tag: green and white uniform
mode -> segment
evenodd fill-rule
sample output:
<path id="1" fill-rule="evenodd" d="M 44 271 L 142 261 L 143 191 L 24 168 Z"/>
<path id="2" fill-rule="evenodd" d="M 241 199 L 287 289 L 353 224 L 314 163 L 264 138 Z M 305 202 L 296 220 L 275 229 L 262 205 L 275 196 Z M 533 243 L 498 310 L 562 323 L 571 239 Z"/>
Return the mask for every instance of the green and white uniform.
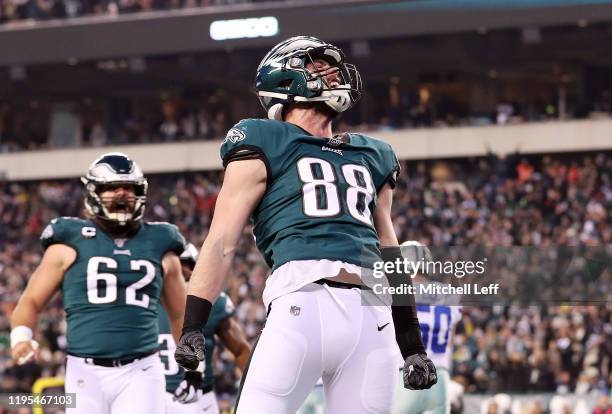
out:
<path id="1" fill-rule="evenodd" d="M 267 170 L 267 189 L 252 216 L 257 246 L 272 271 L 266 282 L 263 299 L 270 312 L 245 374 L 237 405 L 237 414 L 260 412 L 271 414 L 296 412 L 318 379 L 322 377 L 331 412 L 350 412 L 354 414 L 390 411 L 397 372 L 398 351 L 390 310 L 386 307 L 362 306 L 360 289 L 347 289 L 312 283 L 318 280 L 336 276 L 342 269 L 360 275 L 363 267 L 370 267 L 378 257 L 379 239 L 373 223 L 378 191 L 388 182 L 393 185 L 399 169 L 397 158 L 389 144 L 361 134 L 346 134 L 330 139 L 313 136 L 294 124 L 275 120 L 248 119 L 240 122 L 229 131 L 220 149 L 224 167 L 234 161 L 257 158 L 263 160 Z M 377 331 L 377 325 L 388 328 Z M 361 395 L 354 397 L 356 389 Z"/>
<path id="2" fill-rule="evenodd" d="M 41 242 L 44 248 L 56 243 L 68 245 L 77 252 L 76 260 L 65 273 L 61 288 L 67 320 L 68 353 L 75 356 L 96 358 L 125 359 L 137 356 L 157 349 L 158 326 L 157 319 L 163 282 L 162 259 L 167 252 L 182 253 L 184 240 L 175 226 L 165 223 L 143 223 L 137 233 L 130 239 L 114 239 L 99 228 L 91 221 L 72 218 L 57 218 L 42 233 Z"/>
<path id="3" fill-rule="evenodd" d="M 326 140 L 313 136 L 294 124 L 264 119 L 245 119 L 231 129 L 220 148 L 224 166 L 233 160 L 259 158 L 264 161 L 267 171 L 267 191 L 253 214 L 254 230 L 257 246 L 273 273 L 267 281 L 263 299 L 266 306 L 276 297 L 295 290 L 315 280 L 336 275 L 341 267 L 358 274 L 360 266 L 370 266 L 372 261 L 377 260 L 378 237 L 372 221 L 377 192 L 388 182 L 394 183 L 400 167 L 392 148 L 386 143 L 361 134 L 344 134 L 342 138 Z M 304 262 L 311 271 L 294 278 L 286 265 L 291 262 Z M 325 261 L 324 268 L 313 261 Z"/>
<path id="4" fill-rule="evenodd" d="M 203 409 L 207 407 L 206 414 L 213 414 L 218 413 L 218 408 L 213 390 L 214 384 L 213 360 L 214 350 L 216 345 L 215 332 L 222 321 L 234 315 L 235 309 L 232 301 L 223 291 L 212 307 L 209 319 L 203 329 L 205 340 L 205 370 L 203 374 L 202 391 L 203 396 L 194 404 L 182 404 L 172 401 L 174 392 L 183 378 L 183 369 L 175 362 L 174 355 L 176 345 L 171 333 L 170 325 L 167 313 L 162 308 L 159 314 L 159 331 L 160 357 L 164 366 L 164 372 L 166 380 L 166 402 L 167 414 L 184 413 L 188 406 L 199 406 Z"/>
<path id="5" fill-rule="evenodd" d="M 184 247 L 184 240 L 175 226 L 165 223 L 142 223 L 138 231 L 130 239 L 116 239 L 107 234 L 92 221 L 66 217 L 54 219 L 41 234 L 41 242 L 44 249 L 54 244 L 62 244 L 72 247 L 77 253 L 75 261 L 65 273 L 61 286 L 67 322 L 68 361 L 66 376 L 66 388 L 68 392 L 77 392 L 79 401 L 75 412 L 129 412 L 129 399 L 135 399 L 139 395 L 149 398 L 160 383 L 163 389 L 163 373 L 156 352 L 158 348 L 158 314 L 163 281 L 162 258 L 169 252 L 181 253 Z M 108 367 L 99 365 L 100 360 L 126 361 L 135 358 L 135 362 Z M 142 381 L 129 381 L 130 374 L 136 378 L 142 377 Z M 137 368 L 142 364 L 152 367 L 144 370 Z M 136 368 L 138 375 L 132 373 Z"/>

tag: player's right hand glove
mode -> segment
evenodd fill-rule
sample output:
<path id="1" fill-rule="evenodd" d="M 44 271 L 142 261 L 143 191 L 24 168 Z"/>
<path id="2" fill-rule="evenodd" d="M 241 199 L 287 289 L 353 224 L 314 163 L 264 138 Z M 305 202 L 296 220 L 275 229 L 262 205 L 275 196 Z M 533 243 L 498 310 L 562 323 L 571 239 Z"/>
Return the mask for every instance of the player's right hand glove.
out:
<path id="1" fill-rule="evenodd" d="M 204 336 L 202 332 L 193 330 L 195 331 L 184 331 L 176 348 L 174 356 L 177 363 L 184 368 L 189 371 L 189 370 L 193 371 L 199 369 L 200 372 L 204 371 L 200 366 L 203 362 L 205 358 L 205 353 Z"/>
<path id="2" fill-rule="evenodd" d="M 419 390 L 428 389 L 437 383 L 437 374 L 436 369 L 432 361 L 428 358 L 426 354 L 413 354 L 406 358 L 403 371 L 403 379 L 405 388 L 413 390 Z"/>
<path id="3" fill-rule="evenodd" d="M 198 371 L 186 371 L 183 379 L 175 391 L 174 394 L 173 400 L 178 402 L 182 404 L 188 404 L 196 402 L 202 394 L 197 391 L 201 389 L 202 383 L 202 373 Z"/>

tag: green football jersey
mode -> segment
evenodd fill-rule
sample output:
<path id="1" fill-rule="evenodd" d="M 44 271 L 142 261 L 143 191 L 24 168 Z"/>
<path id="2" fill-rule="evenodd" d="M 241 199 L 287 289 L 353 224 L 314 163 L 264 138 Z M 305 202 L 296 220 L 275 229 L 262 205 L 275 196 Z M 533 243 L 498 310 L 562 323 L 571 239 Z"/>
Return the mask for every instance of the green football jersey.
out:
<path id="1" fill-rule="evenodd" d="M 63 244 L 72 247 L 77 253 L 76 260 L 65 273 L 61 286 L 67 322 L 67 353 L 81 357 L 124 359 L 158 349 L 158 324 L 157 319 L 163 280 L 162 260 L 165 254 L 171 251 L 180 256 L 186 242 L 175 226 L 167 223 L 142 223 L 137 233 L 129 239 L 114 239 L 90 220 L 64 217 L 52 220 L 41 235 L 41 242 L 44 249 L 53 244 Z"/>
<path id="2" fill-rule="evenodd" d="M 361 134 L 345 134 L 329 139 L 313 136 L 294 124 L 266 119 L 247 119 L 239 122 L 228 133 L 220 148 L 224 166 L 233 160 L 260 158 L 264 161 L 267 171 L 267 188 L 265 194 L 253 214 L 254 230 L 257 245 L 269 266 L 274 270 L 288 261 L 297 260 L 319 259 L 338 260 L 371 268 L 371 262 L 377 259 L 379 241 L 373 223 L 378 191 L 389 181 L 393 186 L 400 167 L 392 147 L 386 143 Z"/>
<path id="3" fill-rule="evenodd" d="M 214 382 L 213 364 L 212 359 L 216 342 L 214 334 L 220 322 L 234 315 L 234 306 L 231 300 L 225 293 L 221 293 L 218 299 L 213 305 L 208 321 L 203 329 L 203 333 L 205 338 L 205 370 L 203 376 L 202 388 L 209 388 L 213 386 Z M 174 355 L 176 345 L 171 333 L 170 323 L 165 309 L 161 306 L 159 314 L 159 329 L 160 357 L 164 366 L 164 370 L 166 381 L 166 392 L 173 393 L 183 378 L 183 369 L 175 362 Z"/>

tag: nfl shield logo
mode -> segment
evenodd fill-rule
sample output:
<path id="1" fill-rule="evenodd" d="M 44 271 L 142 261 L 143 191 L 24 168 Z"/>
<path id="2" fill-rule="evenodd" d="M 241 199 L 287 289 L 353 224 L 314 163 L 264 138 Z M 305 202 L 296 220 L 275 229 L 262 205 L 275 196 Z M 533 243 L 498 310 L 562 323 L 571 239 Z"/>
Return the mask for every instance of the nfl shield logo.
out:
<path id="1" fill-rule="evenodd" d="M 300 307 L 296 306 L 291 306 L 290 309 L 290 313 L 295 316 L 299 316 L 301 309 Z"/>
<path id="2" fill-rule="evenodd" d="M 123 238 L 119 238 L 114 240 L 116 246 L 120 248 L 122 248 L 125 244 L 127 240 L 128 239 Z"/>

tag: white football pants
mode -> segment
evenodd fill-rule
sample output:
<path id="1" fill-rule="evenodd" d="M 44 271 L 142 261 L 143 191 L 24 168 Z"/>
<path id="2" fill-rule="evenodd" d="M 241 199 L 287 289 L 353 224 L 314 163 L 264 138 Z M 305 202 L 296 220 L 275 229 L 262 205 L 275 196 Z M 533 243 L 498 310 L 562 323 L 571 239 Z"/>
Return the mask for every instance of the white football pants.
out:
<path id="1" fill-rule="evenodd" d="M 390 309 L 385 306 L 362 306 L 361 289 L 332 288 L 326 285 L 309 284 L 300 290 L 281 296 L 272 302 L 266 325 L 252 353 L 248 369 L 243 376 L 243 383 L 238 397 L 236 414 L 294 414 L 308 395 L 319 378 L 323 378 L 328 414 L 390 414 L 394 397 L 395 387 L 399 373 L 397 368 L 399 355 Z"/>
<path id="2" fill-rule="evenodd" d="M 105 367 L 89 364 L 82 358 L 68 355 L 65 379 L 65 393 L 76 393 L 76 408 L 67 408 L 67 414 L 113 414 L 136 413 L 164 414 L 165 410 L 164 398 L 165 390 L 165 382 L 162 365 L 159 355 L 156 353 L 120 367 Z"/>

